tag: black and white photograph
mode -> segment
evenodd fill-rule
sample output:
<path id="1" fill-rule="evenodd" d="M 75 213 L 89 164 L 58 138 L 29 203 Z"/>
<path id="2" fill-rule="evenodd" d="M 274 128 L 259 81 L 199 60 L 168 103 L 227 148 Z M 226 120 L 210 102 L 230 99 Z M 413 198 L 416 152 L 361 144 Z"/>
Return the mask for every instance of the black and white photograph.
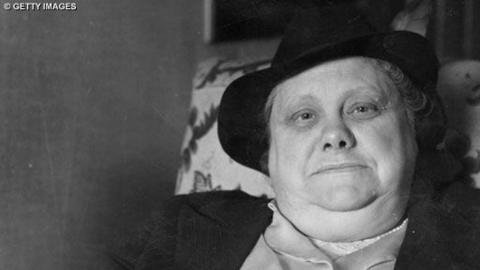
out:
<path id="1" fill-rule="evenodd" d="M 480 1 L 472 0 L 114 0 L 34 1 L 0 0 L 0 158 L 0 269 L 11 270 L 425 270 L 480 270 L 480 30 Z"/>

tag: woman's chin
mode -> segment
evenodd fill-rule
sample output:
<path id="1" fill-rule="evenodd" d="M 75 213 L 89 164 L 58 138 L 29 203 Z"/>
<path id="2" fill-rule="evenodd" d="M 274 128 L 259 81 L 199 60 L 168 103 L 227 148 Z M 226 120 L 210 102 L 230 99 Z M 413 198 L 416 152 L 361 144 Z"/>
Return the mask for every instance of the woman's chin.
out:
<path id="1" fill-rule="evenodd" d="M 375 200 L 376 196 L 376 192 L 367 190 L 363 190 L 350 186 L 345 186 L 341 187 L 336 187 L 326 192 L 320 196 L 318 202 L 321 207 L 325 209 L 330 211 L 341 212 L 345 212 L 359 210 L 368 206 Z"/>

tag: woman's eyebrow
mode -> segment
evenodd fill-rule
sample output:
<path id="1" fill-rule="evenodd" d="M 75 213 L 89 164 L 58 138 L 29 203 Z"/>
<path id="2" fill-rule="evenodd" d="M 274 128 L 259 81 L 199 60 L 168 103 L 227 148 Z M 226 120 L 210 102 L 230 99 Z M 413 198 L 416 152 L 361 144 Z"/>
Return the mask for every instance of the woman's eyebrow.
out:
<path id="1" fill-rule="evenodd" d="M 318 100 L 320 99 L 316 96 L 309 93 L 307 94 L 296 94 L 298 95 L 293 94 L 285 97 L 285 100 L 284 107 L 290 108 L 288 107 L 294 106 L 299 104 L 308 103 L 312 103 L 320 101 Z"/>
<path id="2" fill-rule="evenodd" d="M 349 96 L 362 94 L 366 94 L 378 96 L 381 99 L 388 99 L 388 91 L 379 85 L 370 84 L 354 87 L 353 87 L 345 91 L 339 98 L 344 99 Z M 320 102 L 322 98 L 318 95 L 314 94 L 310 92 L 304 93 L 293 92 L 288 94 L 283 97 L 282 107 L 288 108 L 292 106 L 296 106 L 296 105 L 305 103 L 307 104 Z M 336 91 L 333 88 L 332 91 Z"/>

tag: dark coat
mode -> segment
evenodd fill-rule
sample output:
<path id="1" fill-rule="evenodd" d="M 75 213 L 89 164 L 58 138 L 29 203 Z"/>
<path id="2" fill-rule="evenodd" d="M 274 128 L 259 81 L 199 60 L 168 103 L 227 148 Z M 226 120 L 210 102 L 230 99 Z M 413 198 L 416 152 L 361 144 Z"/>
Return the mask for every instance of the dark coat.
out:
<path id="1" fill-rule="evenodd" d="M 220 191 L 176 196 L 169 202 L 165 212 L 138 259 L 134 263 L 133 269 L 168 270 L 230 270 L 239 269 L 259 238 L 271 221 L 272 213 L 267 206 L 268 199 L 252 197 L 239 191 Z M 409 221 L 405 238 L 394 269 L 480 269 L 480 191 L 467 187 L 460 183 L 455 183 L 435 198 L 428 196 L 417 196 L 410 205 L 408 211 Z"/>

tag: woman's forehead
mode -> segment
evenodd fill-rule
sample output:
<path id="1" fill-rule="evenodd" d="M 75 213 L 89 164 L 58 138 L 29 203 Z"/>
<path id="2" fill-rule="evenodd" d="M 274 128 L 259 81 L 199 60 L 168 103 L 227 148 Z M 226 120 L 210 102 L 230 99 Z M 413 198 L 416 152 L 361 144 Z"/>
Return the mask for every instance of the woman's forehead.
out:
<path id="1" fill-rule="evenodd" d="M 391 95 L 395 88 L 394 84 L 383 69 L 372 59 L 361 57 L 352 57 L 329 62 L 318 65 L 303 72 L 284 81 L 275 87 L 273 96 L 281 95 L 283 99 L 287 100 L 312 96 L 317 96 L 320 98 L 323 96 L 332 96 L 348 94 L 363 93 L 375 93 Z"/>

